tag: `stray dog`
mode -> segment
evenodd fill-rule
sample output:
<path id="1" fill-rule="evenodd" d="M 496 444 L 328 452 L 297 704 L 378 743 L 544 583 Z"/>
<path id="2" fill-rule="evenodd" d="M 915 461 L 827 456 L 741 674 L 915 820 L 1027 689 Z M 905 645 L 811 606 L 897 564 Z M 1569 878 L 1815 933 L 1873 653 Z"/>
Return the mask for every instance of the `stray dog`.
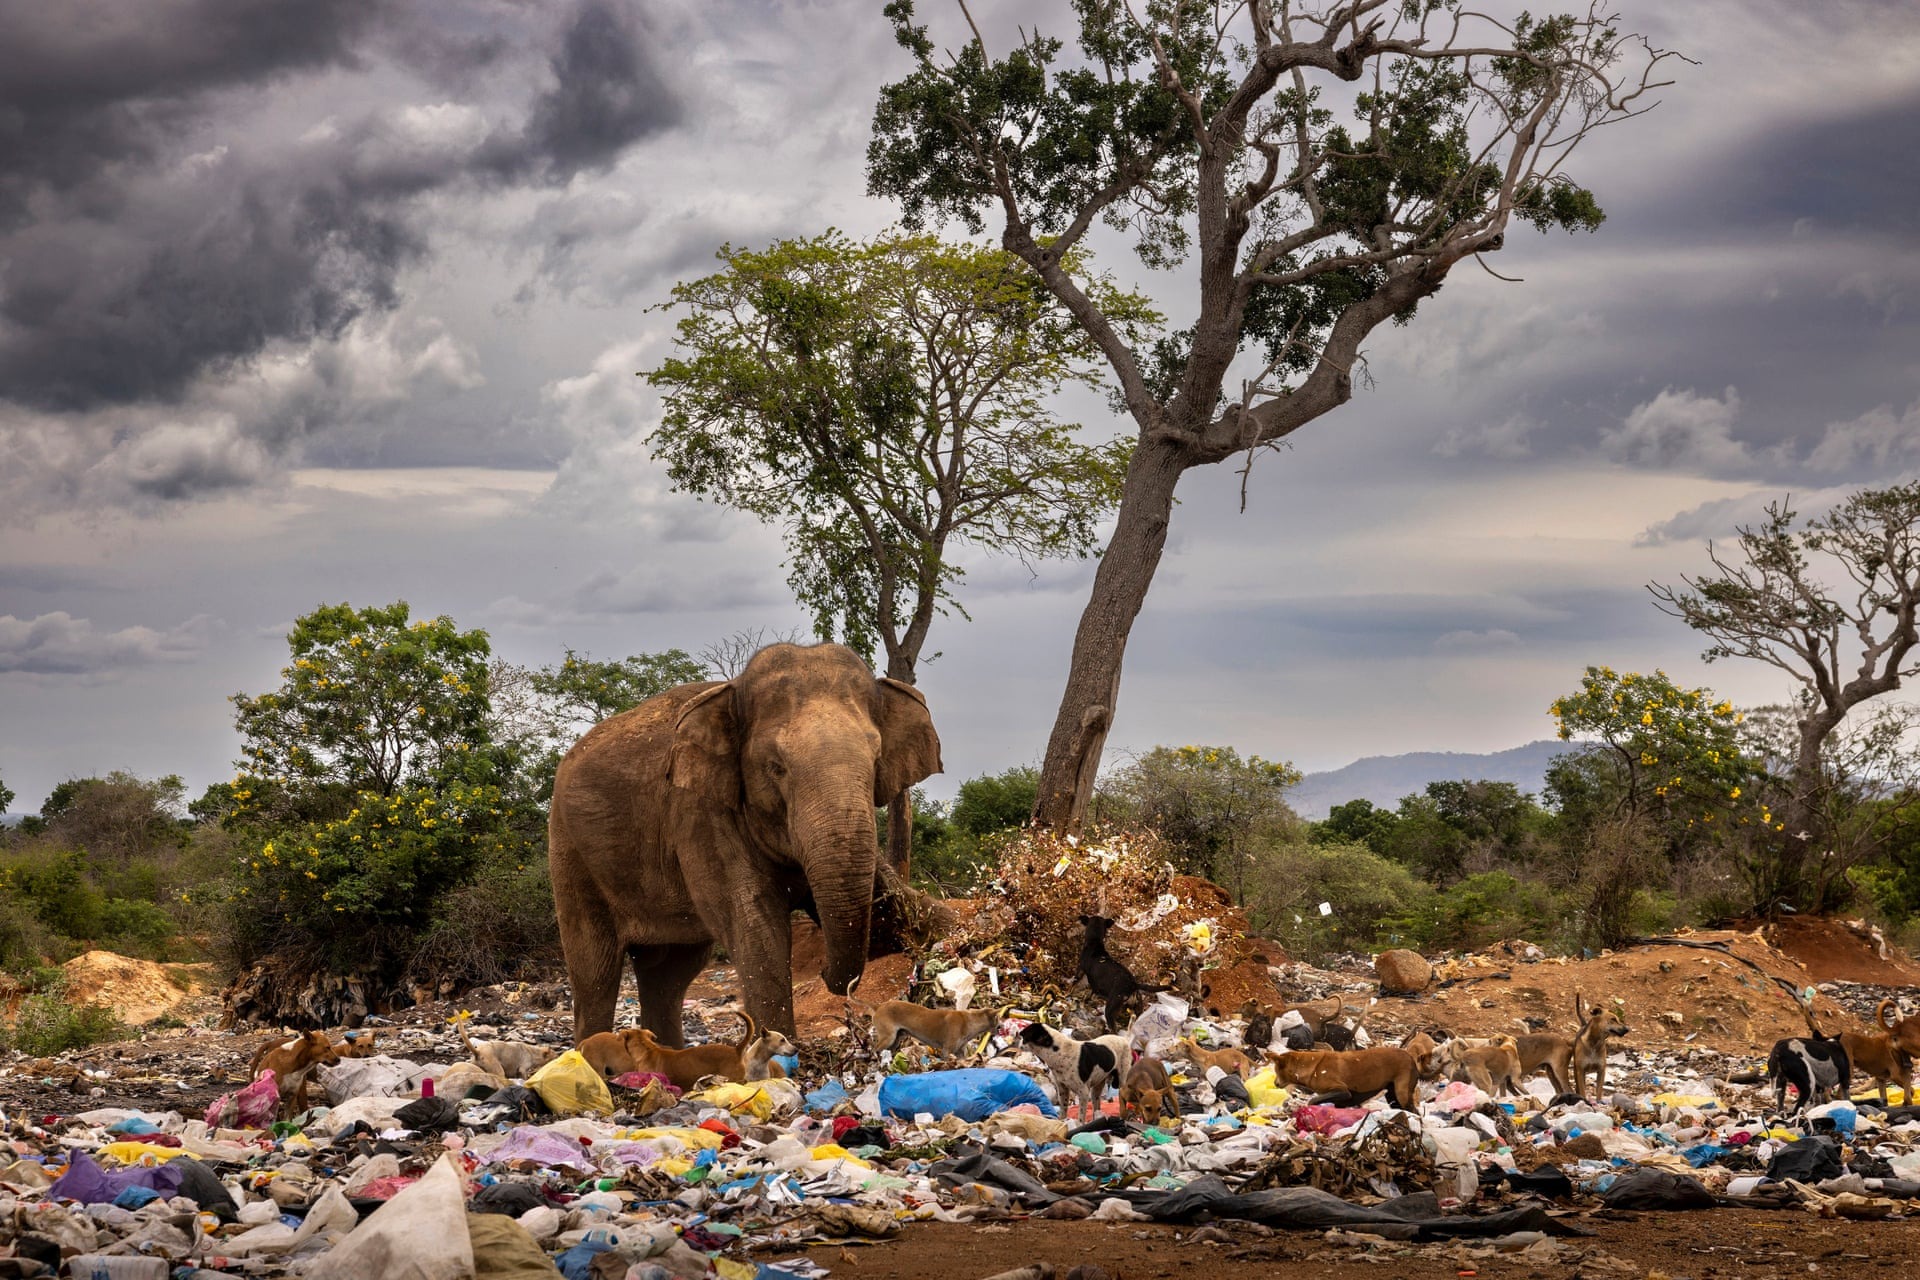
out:
<path id="1" fill-rule="evenodd" d="M 508 1079 L 525 1079 L 558 1055 L 554 1048 L 511 1041 L 473 1041 L 468 1034 L 463 1017 L 458 1023 L 459 1034 L 473 1061 L 489 1074 Z"/>
<path id="2" fill-rule="evenodd" d="M 1606 1063 L 1607 1038 L 1628 1035 L 1630 1030 L 1615 1011 L 1603 1006 L 1586 1006 L 1580 993 L 1575 992 L 1575 1007 L 1578 1029 L 1572 1037 L 1551 1033 L 1535 1033 L 1513 1037 L 1521 1079 L 1545 1069 L 1557 1095 L 1574 1092 L 1584 1096 L 1584 1082 L 1589 1071 L 1594 1075 L 1595 1097 L 1604 1091 Z"/>
<path id="3" fill-rule="evenodd" d="M 1274 1066 L 1276 1082 L 1296 1086 L 1319 1094 L 1343 1092 L 1362 1100 L 1387 1089 L 1393 1105 L 1408 1111 L 1417 1105 L 1415 1060 L 1411 1054 L 1400 1048 L 1379 1047 L 1348 1052 L 1325 1050 L 1267 1051 L 1265 1056 Z"/>
<path id="4" fill-rule="evenodd" d="M 1419 1078 L 1424 1080 L 1437 1078 L 1440 1070 L 1438 1059 L 1439 1043 L 1425 1029 L 1415 1031 L 1403 1039 L 1398 1046 L 1414 1057 Z"/>
<path id="5" fill-rule="evenodd" d="M 1270 1046 L 1272 1040 L 1274 1021 L 1273 1017 L 1260 1008 L 1256 1000 L 1250 999 L 1241 1006 L 1240 1015 L 1246 1025 L 1243 1040 L 1247 1046 L 1262 1048 Z"/>
<path id="6" fill-rule="evenodd" d="M 1081 1099 L 1090 1113 L 1096 1112 L 1106 1086 L 1111 1081 L 1121 1080 L 1132 1061 L 1130 1038 L 1123 1034 L 1111 1034 L 1084 1042 L 1064 1032 L 1035 1021 L 1021 1030 L 1019 1040 L 1046 1065 L 1055 1084 L 1063 1110 L 1071 1111 L 1070 1099 Z"/>
<path id="7" fill-rule="evenodd" d="M 1850 1087 L 1851 1066 L 1843 1039 L 1821 1037 L 1816 1030 L 1813 1036 L 1785 1038 L 1775 1043 L 1769 1056 L 1767 1071 L 1772 1080 L 1777 1110 L 1789 1116 L 1803 1112 L 1818 1099 L 1845 1097 Z M 1786 1095 L 1790 1085 L 1798 1095 L 1794 1109 L 1786 1110 Z"/>
<path id="8" fill-rule="evenodd" d="M 320 1065 L 335 1065 L 340 1059 L 326 1032 L 317 1028 L 285 1042 L 267 1042 L 256 1051 L 249 1068 L 248 1080 L 257 1080 L 264 1070 L 274 1072 L 280 1100 L 278 1109 L 283 1119 L 309 1109 L 308 1087 L 313 1068 Z"/>
<path id="9" fill-rule="evenodd" d="M 1518 1092 L 1521 1073 L 1520 1060 L 1513 1037 L 1504 1035 L 1476 1044 L 1458 1036 L 1439 1046 L 1433 1054 L 1439 1069 L 1451 1071 L 1453 1079 L 1464 1079 L 1489 1096 Z"/>
<path id="10" fill-rule="evenodd" d="M 660 1074 L 680 1089 L 692 1089 L 703 1077 L 716 1076 L 735 1081 L 765 1080 L 779 1066 L 771 1061 L 777 1055 L 797 1052 L 791 1041 L 779 1031 L 759 1029 L 750 1015 L 739 1013 L 746 1025 L 740 1040 L 732 1044 L 716 1042 L 679 1050 L 660 1045 L 648 1029 L 638 1028 L 616 1033 L 599 1033 L 580 1043 L 580 1052 L 608 1079 L 631 1070 Z"/>
<path id="11" fill-rule="evenodd" d="M 1850 1066 L 1875 1079 L 1882 1108 L 1889 1104 L 1888 1083 L 1898 1084 L 1907 1094 L 1905 1101 L 1912 1105 L 1912 1077 L 1914 1059 L 1920 1056 L 1920 1014 L 1899 1020 L 1897 1002 L 1886 998 L 1876 1009 L 1874 1033 L 1842 1032 L 1839 1038 L 1846 1049 Z"/>
<path id="12" fill-rule="evenodd" d="M 1613 1006 L 1583 1006 L 1582 994 L 1575 992 L 1575 1012 L 1580 1028 L 1573 1039 L 1572 1082 L 1575 1092 L 1584 1095 L 1584 1082 L 1589 1071 L 1594 1075 L 1594 1099 L 1603 1098 L 1605 1088 L 1606 1060 L 1609 1038 L 1623 1037 L 1631 1032 Z"/>
<path id="13" fill-rule="evenodd" d="M 1127 967 L 1108 953 L 1106 946 L 1107 935 L 1115 922 L 1110 918 L 1097 915 L 1081 915 L 1080 920 L 1084 930 L 1084 938 L 1079 960 L 1079 973 L 1086 977 L 1091 991 L 1105 1002 L 1105 1024 L 1109 1032 L 1117 1031 L 1120 1017 L 1137 996 L 1170 990 L 1166 987 L 1141 983 Z"/>
<path id="14" fill-rule="evenodd" d="M 1203 1075 L 1210 1068 L 1217 1067 L 1227 1073 L 1246 1078 L 1251 1072 L 1251 1062 L 1243 1051 L 1237 1048 L 1210 1049 L 1202 1047 L 1189 1038 L 1182 1038 L 1175 1041 L 1176 1046 L 1185 1059 L 1195 1065 Z"/>
<path id="15" fill-rule="evenodd" d="M 1177 1120 L 1178 1114 L 1174 1091 L 1164 1065 L 1157 1059 L 1142 1057 L 1133 1062 L 1126 1072 L 1119 1093 L 1123 1118 L 1130 1110 L 1138 1112 L 1144 1122 L 1149 1120 L 1158 1127 L 1170 1112 Z"/>
<path id="16" fill-rule="evenodd" d="M 948 1058 L 955 1056 L 969 1043 L 983 1036 L 998 1024 L 999 1014 L 989 1009 L 953 1010 L 928 1008 L 905 1000 L 884 1002 L 872 1010 L 872 1047 L 879 1052 L 892 1052 L 903 1034 L 932 1047 Z"/>
<path id="17" fill-rule="evenodd" d="M 348 1033 L 345 1039 L 333 1043 L 333 1048 L 338 1058 L 343 1059 L 372 1057 L 378 1053 L 377 1042 L 377 1032 L 372 1030 L 362 1030 Z"/>

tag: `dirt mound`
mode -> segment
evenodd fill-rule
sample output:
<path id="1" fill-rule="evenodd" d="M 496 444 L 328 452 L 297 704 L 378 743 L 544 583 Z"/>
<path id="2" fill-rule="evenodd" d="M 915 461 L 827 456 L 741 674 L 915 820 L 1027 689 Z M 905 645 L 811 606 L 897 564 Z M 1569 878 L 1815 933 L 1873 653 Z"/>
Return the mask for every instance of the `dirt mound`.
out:
<path id="1" fill-rule="evenodd" d="M 1752 932 L 1708 931 L 1679 936 L 1691 941 L 1725 943 L 1732 954 L 1668 945 L 1634 947 L 1589 959 L 1545 958 L 1530 964 L 1499 952 L 1455 957 L 1436 965 L 1436 988 L 1416 998 L 1383 998 L 1370 1025 L 1415 1027 L 1434 1023 L 1458 1034 L 1485 1035 L 1540 1027 L 1565 1033 L 1573 1029 L 1575 992 L 1592 1002 L 1619 1000 L 1635 1046 L 1679 1050 L 1706 1048 L 1734 1054 L 1764 1053 L 1777 1038 L 1806 1032 L 1806 1020 L 1787 991 L 1740 960 L 1748 960 L 1800 990 L 1816 981 L 1808 969 Z M 1813 1011 L 1828 1031 L 1854 1027 L 1857 1020 L 1824 995 L 1816 995 Z"/>
<path id="2" fill-rule="evenodd" d="M 1801 964 L 1814 982 L 1849 982 L 1880 986 L 1920 985 L 1920 966 L 1898 948 L 1874 936 L 1873 928 L 1864 921 L 1824 917 L 1785 917 L 1764 925 L 1761 931 L 1771 945 Z"/>
<path id="3" fill-rule="evenodd" d="M 66 999 L 74 1005 L 97 1004 L 110 1008 L 120 1020 L 132 1026 L 150 1022 L 173 1010 L 190 996 L 196 987 L 188 966 L 169 966 L 98 950 L 85 953 L 61 966 L 66 975 Z"/>
<path id="4" fill-rule="evenodd" d="M 803 1042 L 819 1039 L 846 1025 L 846 999 L 828 991 L 821 976 L 826 957 L 824 935 L 811 921 L 796 920 L 793 927 L 792 971 L 794 979 L 794 1008 L 796 1031 Z M 906 998 L 914 966 L 912 958 L 898 953 L 870 959 L 853 991 L 863 1004 L 878 1004 L 885 1001 Z"/>

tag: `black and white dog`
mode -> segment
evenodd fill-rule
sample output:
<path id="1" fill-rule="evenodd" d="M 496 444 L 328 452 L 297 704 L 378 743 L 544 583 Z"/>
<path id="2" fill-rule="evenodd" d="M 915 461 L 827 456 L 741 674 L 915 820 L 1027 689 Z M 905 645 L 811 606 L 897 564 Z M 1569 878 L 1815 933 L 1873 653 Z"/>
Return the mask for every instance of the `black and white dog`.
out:
<path id="1" fill-rule="evenodd" d="M 1080 1099 L 1090 1117 L 1095 1111 L 1108 1083 L 1119 1084 L 1133 1061 L 1128 1035 L 1120 1034 L 1102 1036 L 1090 1041 L 1082 1041 L 1065 1032 L 1034 1022 L 1024 1027 L 1019 1034 L 1019 1042 L 1031 1050 L 1046 1066 L 1055 1085 L 1063 1111 L 1070 1109 L 1070 1099 Z"/>
<path id="2" fill-rule="evenodd" d="M 1797 1115 L 1811 1105 L 1829 1098 L 1845 1098 L 1851 1090 L 1851 1064 L 1842 1040 L 1811 1035 L 1806 1037 L 1790 1037 L 1776 1042 L 1770 1054 L 1767 1069 L 1773 1084 L 1777 1109 L 1784 1115 Z M 1786 1096 L 1789 1085 L 1797 1091 L 1798 1099 L 1792 1111 L 1786 1111 Z"/>
<path id="3" fill-rule="evenodd" d="M 1125 965 L 1110 955 L 1106 948 L 1106 936 L 1115 923 L 1111 918 L 1097 915 L 1081 915 L 1080 920 L 1084 930 L 1084 939 L 1079 961 L 1079 972 L 1086 978 L 1093 993 L 1105 1002 L 1105 1025 L 1110 1033 L 1119 1029 L 1121 1014 L 1137 995 L 1166 991 L 1168 987 L 1141 983 Z"/>

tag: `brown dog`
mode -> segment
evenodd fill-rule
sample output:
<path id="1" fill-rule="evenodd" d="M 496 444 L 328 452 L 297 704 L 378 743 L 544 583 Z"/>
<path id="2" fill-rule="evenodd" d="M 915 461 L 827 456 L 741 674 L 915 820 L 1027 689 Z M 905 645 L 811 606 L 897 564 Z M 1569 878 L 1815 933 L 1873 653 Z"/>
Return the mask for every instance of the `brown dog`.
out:
<path id="1" fill-rule="evenodd" d="M 1399 1046 L 1414 1057 L 1419 1078 L 1423 1080 L 1436 1078 L 1441 1070 L 1437 1057 L 1440 1045 L 1426 1030 L 1417 1030 L 1403 1039 Z"/>
<path id="2" fill-rule="evenodd" d="M 677 1050 L 659 1044 L 648 1029 L 637 1028 L 615 1033 L 598 1033 L 579 1044 L 580 1052 L 607 1079 L 631 1071 L 649 1072 L 662 1075 L 679 1088 L 688 1089 L 710 1075 L 737 1081 L 763 1080 L 779 1066 L 771 1061 L 775 1055 L 795 1053 L 794 1044 L 778 1031 L 760 1031 L 751 1016 L 741 1012 L 746 1027 L 740 1040 L 732 1045 L 718 1042 Z"/>
<path id="3" fill-rule="evenodd" d="M 284 1042 L 269 1041 L 257 1050 L 249 1067 L 249 1081 L 257 1080 L 263 1071 L 270 1070 L 274 1072 L 280 1099 L 279 1110 L 282 1119 L 308 1110 L 308 1086 L 312 1070 L 317 1066 L 337 1064 L 339 1056 L 326 1032 L 316 1029 Z"/>
<path id="4" fill-rule="evenodd" d="M 350 1037 L 333 1043 L 334 1052 L 339 1059 L 367 1058 L 375 1055 L 380 1051 L 377 1047 L 377 1032 L 372 1030 L 362 1030 L 352 1033 Z"/>
<path id="5" fill-rule="evenodd" d="M 1334 1009 L 1328 1010 L 1309 1004 L 1296 1004 L 1283 1009 L 1276 1019 L 1284 1018 L 1287 1013 L 1298 1013 L 1311 1032 L 1315 1041 L 1325 1040 L 1326 1024 L 1343 1016 L 1346 1011 L 1343 997 L 1336 995 L 1330 997 L 1335 1003 Z"/>
<path id="6" fill-rule="evenodd" d="M 1875 1021 L 1876 1031 L 1872 1033 L 1841 1032 L 1840 1037 L 1852 1067 L 1876 1079 L 1881 1107 L 1889 1105 L 1888 1084 L 1898 1084 L 1906 1093 L 1905 1102 L 1912 1104 L 1912 1077 L 1914 1060 L 1920 1057 L 1920 1014 L 1899 1020 L 1897 1002 L 1886 998 L 1876 1009 Z"/>
<path id="7" fill-rule="evenodd" d="M 1224 1072 L 1244 1078 L 1251 1074 L 1251 1062 L 1243 1051 L 1237 1048 L 1210 1049 L 1201 1046 L 1188 1037 L 1174 1041 L 1181 1054 L 1203 1074 L 1211 1068 L 1217 1067 Z"/>
<path id="8" fill-rule="evenodd" d="M 1416 1083 L 1417 1069 L 1413 1056 L 1402 1048 L 1379 1047 L 1345 1052 L 1327 1050 L 1267 1051 L 1265 1056 L 1274 1066 L 1276 1082 L 1306 1089 L 1317 1094 L 1347 1092 L 1362 1100 L 1387 1089 L 1394 1106 L 1411 1110 L 1417 1103 Z"/>
<path id="9" fill-rule="evenodd" d="M 969 1043 L 983 1036 L 998 1024 L 1000 1014 L 990 1009 L 959 1010 L 933 1009 L 904 1000 L 886 1001 L 872 1010 L 872 1047 L 879 1052 L 892 1052 L 903 1034 L 932 1047 L 947 1057 L 955 1056 Z"/>
<path id="10" fill-rule="evenodd" d="M 459 1034 L 473 1061 L 487 1073 L 509 1079 L 525 1079 L 557 1056 L 557 1051 L 551 1047 L 506 1040 L 476 1042 L 469 1035 L 463 1018 L 458 1025 Z"/>
<path id="11" fill-rule="evenodd" d="M 1437 1047 L 1434 1053 L 1435 1064 L 1441 1071 L 1450 1071 L 1454 1080 L 1464 1079 L 1489 1096 L 1518 1092 L 1521 1067 L 1514 1037 L 1502 1035 L 1480 1043 L 1456 1037 Z"/>
<path id="12" fill-rule="evenodd" d="M 1141 1057 L 1135 1060 L 1127 1070 L 1119 1091 L 1122 1117 L 1130 1111 L 1137 1112 L 1145 1123 L 1151 1110 L 1151 1121 L 1157 1128 L 1170 1112 L 1177 1120 L 1178 1114 L 1174 1091 L 1164 1065 L 1156 1059 Z"/>
<path id="13" fill-rule="evenodd" d="M 1585 1077 L 1592 1072 L 1596 1098 L 1604 1091 L 1607 1039 L 1630 1033 L 1616 1011 L 1608 1007 L 1585 1005 L 1581 994 L 1576 991 L 1575 1010 L 1578 1028 L 1572 1037 L 1549 1033 L 1524 1035 L 1513 1038 L 1522 1078 L 1544 1069 L 1555 1087 L 1556 1095 L 1574 1091 L 1584 1097 Z"/>

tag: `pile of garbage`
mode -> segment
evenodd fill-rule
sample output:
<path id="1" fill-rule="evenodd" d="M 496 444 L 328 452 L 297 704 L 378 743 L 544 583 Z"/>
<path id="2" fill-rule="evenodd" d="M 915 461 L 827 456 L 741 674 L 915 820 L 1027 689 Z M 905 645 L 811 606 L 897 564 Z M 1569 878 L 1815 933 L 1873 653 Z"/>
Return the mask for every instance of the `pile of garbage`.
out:
<path id="1" fill-rule="evenodd" d="M 972 1063 L 960 1068 L 918 1052 L 862 1053 L 857 1035 L 782 1064 L 792 1077 L 679 1091 L 659 1077 L 601 1080 L 577 1053 L 563 1052 L 522 1081 L 486 1077 L 448 1020 L 379 1032 L 378 1053 L 315 1069 L 310 1109 L 281 1120 L 276 1082 L 237 1079 L 204 1105 L 116 1105 L 111 1071 L 57 1073 L 49 1061 L 11 1064 L 0 1117 L 0 1274 L 15 1276 L 543 1276 L 767 1280 L 829 1273 L 807 1246 L 889 1238 L 923 1221 L 980 1222 L 1026 1216 L 1134 1223 L 1244 1222 L 1336 1232 L 1357 1241 L 1483 1239 L 1521 1248 L 1580 1233 L 1583 1208 L 1691 1209 L 1733 1204 L 1793 1206 L 1837 1218 L 1903 1217 L 1920 1189 L 1920 1108 L 1867 1095 L 1780 1118 L 1755 1062 L 1619 1047 L 1610 1057 L 1606 1098 L 1557 1097 L 1539 1077 L 1509 1098 L 1443 1079 L 1422 1085 L 1417 1105 L 1289 1092 L 1266 1064 L 1243 1076 L 1190 1065 L 1177 1041 L 1248 1048 L 1245 1021 L 1211 1017 L 1168 991 L 1133 1023 L 1134 1047 L 1172 1065 L 1180 1115 L 1152 1125 L 1122 1115 L 1110 1096 L 1094 1114 L 1065 1117 L 1048 1074 L 1020 1047 L 1021 1012 L 1003 1016 Z M 526 1011 L 508 1026 L 470 1030 L 563 1045 L 561 1011 Z M 1090 1027 L 1093 1007 L 1065 998 L 1046 1011 L 1050 1025 Z M 1350 1017 L 1356 1045 L 1388 1040 L 1379 1010 Z M 725 1031 L 721 1013 L 691 1009 L 695 1033 Z M 1268 1044 L 1285 1044 L 1290 1022 L 1275 1020 Z"/>

